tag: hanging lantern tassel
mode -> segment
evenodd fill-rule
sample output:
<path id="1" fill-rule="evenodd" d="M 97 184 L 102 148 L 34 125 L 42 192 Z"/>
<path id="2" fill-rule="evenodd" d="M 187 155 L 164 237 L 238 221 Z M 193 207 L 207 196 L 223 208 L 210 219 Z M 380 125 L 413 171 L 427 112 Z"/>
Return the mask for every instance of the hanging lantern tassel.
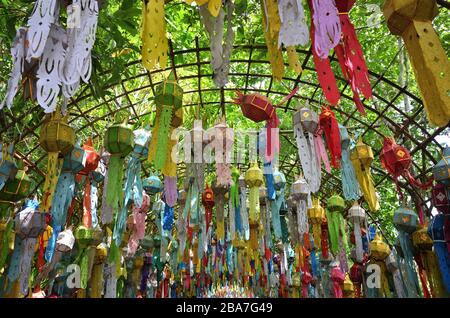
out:
<path id="1" fill-rule="evenodd" d="M 420 91 L 424 101 L 425 108 L 429 121 L 433 124 L 442 127 L 446 126 L 450 119 L 450 82 L 448 79 L 450 72 L 450 63 L 446 54 L 440 42 L 439 37 L 433 27 L 432 22 L 433 18 L 438 15 L 438 7 L 436 1 L 427 1 L 413 0 L 409 1 L 397 0 L 389 0 L 384 3 L 383 11 L 388 27 L 392 34 L 402 36 L 405 43 Z"/>
<path id="2" fill-rule="evenodd" d="M 229 190 L 225 187 L 217 184 L 215 184 L 213 188 L 214 195 L 215 199 L 216 217 L 216 232 L 217 240 L 221 242 L 223 242 L 225 238 L 225 213 L 224 209 L 225 203 L 225 196 L 228 191 Z"/>
<path id="3" fill-rule="evenodd" d="M 380 207 L 373 181 L 370 171 L 370 166 L 374 158 L 372 148 L 362 142 L 362 139 L 359 139 L 357 145 L 351 150 L 350 155 L 350 159 L 353 165 L 360 188 L 369 207 L 370 211 L 376 212 Z"/>
<path id="4" fill-rule="evenodd" d="M 297 225 L 298 234 L 300 242 L 304 243 L 304 237 L 309 231 L 309 226 L 307 214 L 307 207 L 311 206 L 310 189 L 308 184 L 304 178 L 301 175 L 292 185 L 291 191 L 291 195 L 296 207 Z"/>
<path id="5" fill-rule="evenodd" d="M 332 167 L 336 168 L 340 168 L 341 152 L 340 133 L 339 129 L 339 125 L 335 117 L 335 114 L 331 111 L 330 107 L 322 107 L 322 111 L 319 117 L 320 126 L 324 133 L 326 138 L 328 149 L 330 153 Z"/>
<path id="6" fill-rule="evenodd" d="M 337 105 L 340 98 L 339 90 L 336 83 L 336 79 L 333 72 L 328 58 L 330 50 L 335 47 L 339 43 L 341 36 L 341 26 L 339 22 L 338 12 L 335 5 L 334 1 L 330 0 L 308 0 L 311 14 L 311 24 L 310 28 L 313 58 L 318 77 L 319 82 L 323 92 L 328 102 L 332 105 Z"/>
<path id="7" fill-rule="evenodd" d="M 70 152 L 73 148 L 75 144 L 75 134 L 74 129 L 67 124 L 67 117 L 62 117 L 59 107 L 51 114 L 47 115 L 41 129 L 39 140 L 41 146 L 48 154 L 47 170 L 44 183 L 43 194 L 41 208 L 43 212 L 49 212 L 57 185 L 62 166 L 63 160 L 58 158 L 60 154 L 63 156 Z"/>
<path id="8" fill-rule="evenodd" d="M 166 36 L 165 9 L 164 8 L 165 2 L 161 0 L 156 0 L 154 1 L 145 1 L 143 4 L 143 9 L 142 14 L 143 18 L 142 29 L 142 35 L 141 35 L 143 43 L 142 48 L 142 58 L 143 64 L 148 71 L 152 71 L 156 68 L 166 69 L 168 54 L 168 40 Z"/>
<path id="9" fill-rule="evenodd" d="M 170 135 L 172 123 L 172 117 L 182 105 L 183 90 L 178 84 L 174 74 L 172 71 L 166 80 L 156 88 L 155 97 L 155 102 L 157 107 L 157 111 L 154 128 L 152 132 L 152 137 L 149 149 L 149 161 L 153 161 L 155 169 L 159 171 L 163 168 L 166 163 L 171 137 Z"/>
<path id="10" fill-rule="evenodd" d="M 381 285 L 378 291 L 378 296 L 381 298 L 385 297 L 386 298 L 391 298 L 391 294 L 387 277 L 387 270 L 385 262 L 386 259 L 389 255 L 391 251 L 389 247 L 381 238 L 377 233 L 374 239 L 370 243 L 370 247 L 371 253 L 370 257 L 371 259 L 371 263 L 378 265 L 381 271 L 380 274 L 381 275 L 380 280 Z M 371 288 L 368 287 L 370 291 Z"/>
<path id="11" fill-rule="evenodd" d="M 313 198 L 312 201 L 312 207 L 307 210 L 308 214 L 309 222 L 312 226 L 313 237 L 314 241 L 314 245 L 318 247 L 321 246 L 321 227 L 323 220 L 325 217 L 325 211 L 321 205 L 320 206 L 320 202 L 319 198 Z"/>
<path id="12" fill-rule="evenodd" d="M 441 278 L 447 294 L 450 294 L 450 254 L 448 253 L 447 246 L 444 233 L 445 229 L 445 220 L 449 218 L 448 213 L 447 215 L 441 214 L 436 214 L 431 220 L 428 229 L 428 233 L 431 237 L 433 241 L 433 247 L 437 258 L 437 262 L 439 266 L 440 274 Z M 430 265 L 431 267 L 432 261 Z"/>
<path id="13" fill-rule="evenodd" d="M 363 115 L 365 115 L 365 110 L 360 98 L 360 93 L 362 93 L 366 99 L 371 98 L 372 92 L 370 84 L 368 71 L 361 46 L 358 40 L 356 32 L 353 25 L 350 20 L 349 13 L 355 2 L 355 0 L 344 0 L 342 1 L 336 1 L 336 6 L 339 12 L 339 17 L 342 30 L 341 40 L 335 48 L 336 55 L 338 58 L 344 78 L 349 81 L 351 89 L 353 93 L 353 99 L 359 112 Z"/>
<path id="14" fill-rule="evenodd" d="M 356 178 L 355 171 L 350 160 L 350 156 L 349 151 L 351 141 L 347 130 L 345 127 L 339 124 L 339 127 L 341 142 L 342 157 L 341 162 L 342 163 L 341 167 L 342 185 L 344 197 L 348 201 L 358 200 L 360 198 L 361 194 L 359 187 L 358 182 Z"/>
<path id="15" fill-rule="evenodd" d="M 416 256 L 416 263 L 418 259 L 419 260 L 418 264 L 422 267 L 425 274 L 429 283 L 431 294 L 433 298 L 442 298 L 447 297 L 442 279 L 440 274 L 437 257 L 433 250 L 433 242 L 431 238 L 427 232 L 428 226 L 428 222 L 427 222 L 419 227 L 412 235 L 413 244 L 419 252 Z"/>
<path id="16" fill-rule="evenodd" d="M 90 282 L 91 289 L 90 290 L 90 298 L 101 298 L 103 290 L 103 278 L 104 264 L 107 258 L 108 251 L 105 244 L 101 243 L 96 247 L 94 260 L 91 277 Z"/>
<path id="17" fill-rule="evenodd" d="M 366 224 L 367 220 L 365 211 L 360 206 L 356 200 L 353 205 L 348 212 L 348 216 L 351 221 L 353 221 L 354 227 L 354 231 L 356 251 L 356 260 L 358 263 L 362 263 L 364 255 L 363 244 L 361 234 L 361 223 L 367 228 Z"/>

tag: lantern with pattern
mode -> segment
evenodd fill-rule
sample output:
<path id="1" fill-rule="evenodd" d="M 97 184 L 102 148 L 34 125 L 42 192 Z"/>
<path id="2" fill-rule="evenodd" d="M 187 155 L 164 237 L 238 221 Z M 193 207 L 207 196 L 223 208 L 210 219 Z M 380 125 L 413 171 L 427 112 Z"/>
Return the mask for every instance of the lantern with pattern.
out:
<path id="1" fill-rule="evenodd" d="M 264 184 L 263 174 L 256 161 L 247 171 L 245 174 L 245 182 L 249 189 L 249 220 L 252 222 L 258 222 L 259 220 L 260 207 L 259 194 L 259 188 Z"/>
<path id="2" fill-rule="evenodd" d="M 433 124 L 443 127 L 447 125 L 450 119 L 450 96 L 448 93 L 450 89 L 450 63 L 437 34 L 433 27 L 432 22 L 433 18 L 438 14 L 438 9 L 436 1 L 418 0 L 387 0 L 384 5 L 383 11 L 388 27 L 392 34 L 402 36 L 405 43 L 420 91 L 423 98 L 425 108 L 429 121 Z"/>
<path id="3" fill-rule="evenodd" d="M 345 227 L 345 221 L 343 217 L 343 213 L 345 209 L 345 203 L 343 198 L 336 194 L 330 197 L 327 202 L 327 212 L 326 212 L 328 224 L 328 229 L 331 242 L 331 250 L 336 256 L 339 250 L 339 239 L 342 243 L 342 247 L 346 250 L 348 249 L 347 237 Z"/>
<path id="4" fill-rule="evenodd" d="M 380 159 L 383 167 L 390 173 L 394 180 L 397 186 L 397 190 L 401 198 L 404 198 L 402 193 L 398 181 L 398 179 L 401 175 L 413 185 L 422 189 L 428 189 L 432 184 L 432 180 L 424 184 L 421 183 L 415 179 L 411 174 L 409 170 L 411 166 L 412 161 L 409 151 L 405 148 L 399 145 L 395 142 L 394 138 L 390 137 L 384 137 L 383 147 L 380 155 Z"/>
<path id="5" fill-rule="evenodd" d="M 156 175 L 152 175 L 147 178 L 143 180 L 143 187 L 146 192 L 151 195 L 155 195 L 163 190 L 163 185 L 160 179 Z"/>
<path id="6" fill-rule="evenodd" d="M 359 205 L 356 200 L 353 205 L 348 212 L 348 216 L 349 220 L 353 222 L 354 226 L 354 232 L 356 252 L 356 261 L 360 264 L 363 260 L 364 252 L 362 239 L 361 235 L 362 231 L 361 225 L 367 230 L 367 219 L 366 214 L 363 208 Z"/>
<path id="7" fill-rule="evenodd" d="M 321 227 L 323 220 L 325 217 L 325 212 L 324 208 L 320 205 L 320 202 L 319 198 L 314 198 L 312 201 L 312 207 L 307 210 L 308 214 L 309 222 L 312 226 L 312 229 L 314 241 L 314 246 L 318 249 L 320 248 L 321 244 Z"/>
<path id="8" fill-rule="evenodd" d="M 212 217 L 212 210 L 215 204 L 214 193 L 212 189 L 208 186 L 207 186 L 204 191 L 202 195 L 202 203 L 205 209 L 205 215 L 206 229 L 207 233 L 210 225 L 211 225 Z"/>
<path id="9" fill-rule="evenodd" d="M 354 168 L 355 172 L 360 188 L 369 207 L 370 211 L 375 212 L 380 208 L 370 169 L 371 164 L 374 158 L 373 152 L 371 147 L 363 143 L 362 139 L 359 139 L 357 145 L 351 150 L 350 155 L 350 159 Z"/>
<path id="10" fill-rule="evenodd" d="M 53 199 L 54 192 L 58 181 L 62 165 L 62 160 L 59 160 L 60 155 L 64 156 L 72 150 L 75 144 L 75 131 L 67 123 L 67 118 L 62 116 L 60 111 L 58 108 L 54 113 L 47 115 L 41 128 L 39 141 L 41 146 L 48 154 L 48 159 L 46 176 L 44 184 L 42 203 L 41 207 L 43 212 L 49 212 Z"/>
<path id="11" fill-rule="evenodd" d="M 183 90 L 178 84 L 174 74 L 172 71 L 168 77 L 156 88 L 155 97 L 155 101 L 157 108 L 155 122 L 152 133 L 152 138 L 149 147 L 149 151 L 148 155 L 149 161 L 153 161 L 155 169 L 159 171 L 164 167 L 169 149 L 169 145 L 170 133 L 172 121 L 172 117 L 175 113 L 182 105 Z"/>
<path id="12" fill-rule="evenodd" d="M 378 292 L 378 297 L 383 297 L 390 298 L 390 292 L 388 280 L 387 275 L 387 270 L 385 260 L 389 255 L 391 251 L 388 244 L 384 242 L 378 233 L 377 233 L 374 238 L 370 243 L 370 254 L 371 264 L 375 264 L 379 266 L 380 270 L 380 278 L 381 286 L 375 291 L 372 291 L 372 295 L 375 292 L 375 296 Z M 368 287 L 369 291 L 373 288 Z"/>
<path id="13" fill-rule="evenodd" d="M 297 229 L 300 241 L 303 242 L 305 234 L 309 233 L 309 226 L 307 214 L 307 208 L 311 205 L 310 188 L 307 182 L 302 176 L 298 176 L 296 181 L 292 184 L 291 191 L 291 196 L 294 204 L 296 208 L 297 224 Z"/>
<path id="14" fill-rule="evenodd" d="M 133 132 L 130 126 L 127 125 L 128 115 L 126 112 L 118 111 L 115 116 L 115 122 L 107 129 L 104 142 L 104 145 L 107 151 L 111 154 L 107 173 L 106 196 L 106 205 L 112 208 L 113 214 L 116 215 L 123 202 L 123 186 L 122 182 L 123 178 L 123 165 L 125 157 L 134 149 L 134 139 Z"/>

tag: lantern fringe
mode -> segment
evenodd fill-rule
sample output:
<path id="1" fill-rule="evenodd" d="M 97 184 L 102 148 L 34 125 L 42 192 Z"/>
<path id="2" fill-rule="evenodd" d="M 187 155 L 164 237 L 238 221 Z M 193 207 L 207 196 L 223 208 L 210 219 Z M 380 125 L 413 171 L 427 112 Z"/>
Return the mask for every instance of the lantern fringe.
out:
<path id="1" fill-rule="evenodd" d="M 118 211 L 122 204 L 123 193 L 122 189 L 123 169 L 123 163 L 124 159 L 119 156 L 115 155 L 111 155 L 109 163 L 108 172 L 108 179 L 106 191 L 106 204 L 111 207 L 114 215 L 118 214 Z"/>
<path id="2" fill-rule="evenodd" d="M 361 190 L 363 194 L 364 198 L 368 204 L 370 211 L 374 212 L 379 211 L 380 207 L 373 181 L 369 170 L 364 169 L 359 163 L 353 166 Z"/>
<path id="3" fill-rule="evenodd" d="M 431 291 L 434 298 L 445 298 L 448 296 L 445 291 L 445 290 L 440 273 L 439 268 L 437 257 L 435 253 L 430 250 L 428 250 L 421 253 L 422 262 L 427 275 L 430 286 Z"/>
<path id="4" fill-rule="evenodd" d="M 277 195 L 276 200 L 270 203 L 271 207 L 272 224 L 274 232 L 274 234 L 277 239 L 281 239 L 282 237 L 282 233 L 280 215 L 280 209 L 284 201 L 284 197 L 285 193 L 284 189 L 281 189 Z"/>

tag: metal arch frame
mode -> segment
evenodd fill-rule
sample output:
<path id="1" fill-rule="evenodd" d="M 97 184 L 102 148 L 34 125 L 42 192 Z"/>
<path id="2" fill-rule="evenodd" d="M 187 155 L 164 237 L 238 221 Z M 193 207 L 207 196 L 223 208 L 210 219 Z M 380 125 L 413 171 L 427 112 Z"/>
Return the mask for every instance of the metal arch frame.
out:
<path id="1" fill-rule="evenodd" d="M 439 128 L 429 131 L 417 123 L 416 119 L 423 114 L 423 105 L 420 98 L 411 93 L 406 87 L 401 87 L 384 76 L 392 62 L 381 75 L 369 70 L 374 96 L 385 106 L 381 111 L 362 100 L 367 110 L 378 115 L 374 121 L 367 123 L 356 115 L 356 106 L 352 112 L 345 111 L 343 107 L 333 107 L 333 110 L 341 114 L 344 119 L 344 126 L 352 119 L 364 128 L 363 136 L 372 130 L 382 137 L 382 133 L 377 130 L 377 123 L 384 121 L 396 129 L 392 131 L 395 137 L 403 137 L 412 142 L 411 155 L 421 154 L 422 162 L 429 161 L 436 164 L 436 160 L 426 148 L 428 144 L 433 144 L 439 149 L 443 148 L 434 140 L 446 127 Z M 265 44 L 257 44 L 235 45 L 234 50 L 247 50 L 249 54 L 249 59 L 232 59 L 230 65 L 241 63 L 247 64 L 247 71 L 243 73 L 230 71 L 229 77 L 244 77 L 245 87 L 227 88 L 220 88 L 214 87 L 202 88 L 201 79 L 205 77 L 213 77 L 210 73 L 202 74 L 202 66 L 211 64 L 209 60 L 203 62 L 200 58 L 200 52 L 209 52 L 209 47 L 199 47 L 199 41 L 196 37 L 195 48 L 174 51 L 171 41 L 169 46 L 171 63 L 173 71 L 189 68 L 195 68 L 198 74 L 178 77 L 179 81 L 197 79 L 197 88 L 185 92 L 185 94 L 197 94 L 201 108 L 213 105 L 220 106 L 222 113 L 226 115 L 226 107 L 233 102 L 225 99 L 224 92 L 241 89 L 246 93 L 250 91 L 263 93 L 268 96 L 272 94 L 285 96 L 288 92 L 280 92 L 272 89 L 273 79 L 270 74 L 261 74 L 251 73 L 251 64 L 270 65 L 269 61 L 252 59 L 255 50 L 267 51 Z M 133 111 L 131 121 L 136 121 L 138 117 L 151 113 L 153 109 L 138 115 L 134 106 L 141 102 L 133 102 L 129 95 L 149 88 L 154 95 L 155 87 L 160 83 L 153 80 L 156 74 L 160 74 L 164 70 L 147 71 L 141 66 L 140 61 L 131 61 L 126 67 L 140 67 L 142 71 L 133 76 L 103 87 L 104 91 L 119 86 L 124 91 L 117 96 L 109 99 L 102 97 L 102 101 L 87 109 L 79 104 L 88 101 L 95 95 L 90 85 L 84 85 L 78 95 L 70 100 L 69 106 L 70 112 L 70 123 L 82 118 L 87 122 L 77 131 L 92 127 L 95 139 L 101 135 L 93 126 L 94 122 L 105 120 L 118 110 L 112 109 L 109 104 L 114 103 L 119 99 L 125 98 L 128 104 L 122 107 Z M 17 117 L 2 110 L 0 114 L 5 123 L 0 130 L 0 134 L 7 132 L 14 125 L 22 120 L 32 112 L 38 112 L 39 116 L 43 115 L 42 109 L 38 106 L 33 106 Z M 283 77 L 285 83 L 292 83 L 292 88 L 302 84 L 314 88 L 312 96 L 305 96 L 297 95 L 297 98 L 319 105 L 321 101 L 317 99 L 316 95 L 320 89 L 320 85 L 302 79 L 303 73 L 295 78 Z M 37 164 L 45 158 L 45 154 L 33 163 L 27 158 L 39 147 L 38 145 L 24 153 L 16 152 L 16 157 L 20 159 L 40 176 L 45 176 Z M 394 104 L 401 95 L 407 96 L 416 102 L 418 106 L 412 115 L 406 114 Z M 328 195 L 331 189 L 341 187 L 339 178 L 332 174 L 326 174 L 323 179 L 323 187 L 324 195 Z M 396 90 L 395 96 L 389 100 L 377 93 L 375 89 L 382 82 Z M 249 87 L 249 81 L 251 77 L 269 78 L 269 85 L 267 89 L 254 89 Z M 36 129 L 41 125 L 42 121 L 27 127 L 14 141 L 19 142 L 21 138 L 29 137 L 37 138 Z M 297 49 L 298 54 L 304 56 L 302 66 L 304 70 L 315 71 L 314 67 L 309 67 L 308 63 L 312 55 L 310 50 Z M 194 52 L 197 61 L 184 64 L 175 64 L 175 57 Z M 140 78 L 145 78 L 149 83 L 130 90 L 126 89 L 125 83 Z M 344 83 L 341 93 L 341 99 L 353 103 L 352 97 L 345 93 L 348 83 L 341 77 L 336 74 L 336 81 Z M 204 102 L 202 93 L 207 91 L 220 93 L 220 100 L 212 102 Z M 399 125 L 385 114 L 390 108 L 407 120 Z M 411 127 L 421 131 L 426 139 L 422 142 L 415 141 L 407 130 Z M 106 115 L 93 118 L 88 114 L 101 107 L 107 107 L 108 111 Z M 432 168 L 424 166 L 420 167 L 417 163 L 413 162 L 414 166 L 419 172 L 419 177 L 423 177 Z M 374 171 L 382 177 L 376 185 L 380 185 L 389 175 L 381 169 L 373 167 Z M 283 160 L 280 165 L 291 170 L 298 164 L 298 158 L 294 163 L 288 164 Z M 294 110 L 289 102 L 279 108 L 285 112 Z M 330 59 L 332 64 L 337 64 L 337 60 L 333 55 Z M 379 149 L 374 149 L 375 156 L 379 154 Z M 185 107 L 198 105 L 196 104 L 186 104 Z M 108 75 L 107 71 L 99 76 Z M 287 135 L 282 135 L 288 140 Z"/>

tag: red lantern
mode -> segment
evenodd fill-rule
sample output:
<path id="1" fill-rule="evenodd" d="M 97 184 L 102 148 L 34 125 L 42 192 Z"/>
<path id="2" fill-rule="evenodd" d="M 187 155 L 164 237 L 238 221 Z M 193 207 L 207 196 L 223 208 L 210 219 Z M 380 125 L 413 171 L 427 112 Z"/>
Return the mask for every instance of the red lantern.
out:
<path id="1" fill-rule="evenodd" d="M 258 93 L 244 95 L 239 91 L 237 91 L 237 96 L 234 100 L 234 103 L 240 105 L 242 111 L 244 116 L 256 122 L 266 121 L 267 135 L 266 156 L 270 162 L 273 155 L 274 151 L 278 151 L 279 144 L 278 140 L 274 140 L 274 145 L 272 145 L 272 137 L 271 128 L 277 128 L 280 122 L 276 114 L 276 107 L 280 106 L 295 95 L 299 88 L 296 88 L 288 94 L 277 106 L 274 106 L 268 98 Z"/>
<path id="2" fill-rule="evenodd" d="M 329 107 L 322 107 L 322 111 L 319 117 L 320 129 L 322 129 L 325 134 L 327 144 L 331 159 L 331 163 L 334 168 L 340 168 L 341 152 L 340 134 L 339 125 L 334 114 Z"/>
<path id="3" fill-rule="evenodd" d="M 360 298 L 361 296 L 361 285 L 363 281 L 363 278 L 362 265 L 358 263 L 354 263 L 350 269 L 350 271 L 349 276 L 355 288 L 355 298 Z"/>
<path id="4" fill-rule="evenodd" d="M 327 259 L 329 258 L 328 247 L 328 223 L 326 218 L 323 218 L 321 225 L 321 246 L 322 258 L 326 260 Z"/>
<path id="5" fill-rule="evenodd" d="M 446 214 L 450 214 L 450 201 L 448 196 L 446 187 L 445 185 L 440 183 L 436 183 L 433 187 L 432 192 L 432 198 L 434 207 L 440 212 Z"/>
<path id="6" fill-rule="evenodd" d="M 428 189 L 432 184 L 432 180 L 424 184 L 414 179 L 409 170 L 412 162 L 411 157 L 409 151 L 405 147 L 398 145 L 392 137 L 384 137 L 383 147 L 380 156 L 381 163 L 384 168 L 390 173 L 393 178 L 400 196 L 403 197 L 403 196 L 398 183 L 398 179 L 401 175 L 413 185 L 422 189 Z"/>
<path id="7" fill-rule="evenodd" d="M 91 138 L 89 138 L 85 143 L 82 148 L 85 150 L 86 156 L 86 161 L 84 169 L 79 172 L 79 174 L 83 175 L 87 175 L 91 172 L 94 171 L 97 167 L 100 159 L 100 155 L 96 152 L 93 146 Z"/>
<path id="8" fill-rule="evenodd" d="M 202 195 L 202 203 L 205 209 L 206 217 L 206 231 L 208 232 L 209 227 L 212 219 L 212 207 L 213 209 L 215 203 L 213 190 L 212 190 L 208 185 Z"/>

